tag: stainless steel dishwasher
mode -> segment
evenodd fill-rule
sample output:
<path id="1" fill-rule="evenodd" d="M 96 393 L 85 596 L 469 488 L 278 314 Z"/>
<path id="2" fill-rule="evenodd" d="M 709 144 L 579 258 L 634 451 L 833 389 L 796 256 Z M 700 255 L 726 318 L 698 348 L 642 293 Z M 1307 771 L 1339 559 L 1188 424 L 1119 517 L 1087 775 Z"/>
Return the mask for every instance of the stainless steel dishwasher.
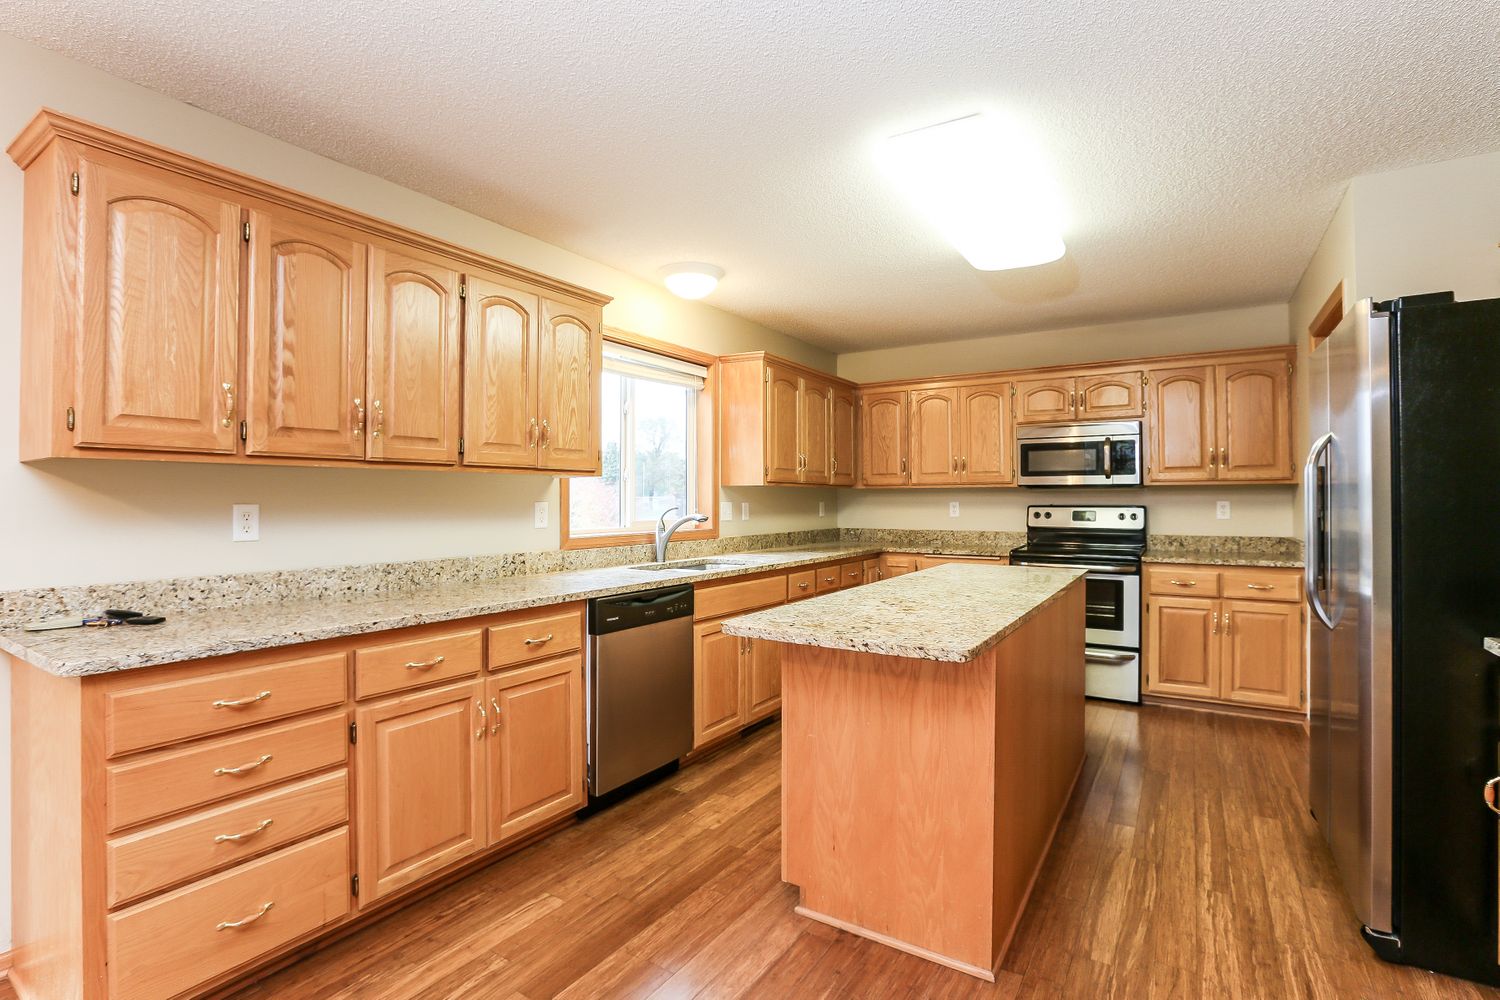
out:
<path id="1" fill-rule="evenodd" d="M 588 784 L 590 796 L 599 797 L 659 768 L 675 762 L 693 747 L 693 591 L 691 585 L 670 587 L 589 601 L 588 718 Z"/>

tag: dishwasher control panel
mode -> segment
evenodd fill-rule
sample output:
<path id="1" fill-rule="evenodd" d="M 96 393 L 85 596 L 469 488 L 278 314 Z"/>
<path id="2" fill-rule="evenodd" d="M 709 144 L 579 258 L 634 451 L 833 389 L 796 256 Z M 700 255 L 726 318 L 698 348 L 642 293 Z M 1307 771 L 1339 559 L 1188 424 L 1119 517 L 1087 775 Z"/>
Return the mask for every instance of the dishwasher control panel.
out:
<path id="1" fill-rule="evenodd" d="M 693 591 L 691 586 L 679 586 L 598 599 L 589 602 L 589 634 L 604 635 L 623 630 L 680 618 L 691 617 L 693 613 Z"/>

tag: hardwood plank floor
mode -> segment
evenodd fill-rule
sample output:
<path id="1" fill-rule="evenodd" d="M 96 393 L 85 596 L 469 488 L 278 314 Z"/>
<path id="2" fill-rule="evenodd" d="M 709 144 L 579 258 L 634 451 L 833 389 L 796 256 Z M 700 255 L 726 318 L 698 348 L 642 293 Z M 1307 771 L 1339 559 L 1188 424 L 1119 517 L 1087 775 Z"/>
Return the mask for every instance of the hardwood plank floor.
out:
<path id="1" fill-rule="evenodd" d="M 235 1000 L 388 1000 L 456 998 L 527 1000 L 629 997 L 1049 998 L 1500 998 L 1499 992 L 1377 960 L 1364 945 L 1303 798 L 1306 737 L 1297 726 L 1164 708 L 1133 708 L 1090 702 L 1088 709 L 1088 762 L 998 981 L 991 985 L 793 915 L 796 890 L 779 882 L 779 729 L 764 727 L 720 754 L 240 992 Z"/>

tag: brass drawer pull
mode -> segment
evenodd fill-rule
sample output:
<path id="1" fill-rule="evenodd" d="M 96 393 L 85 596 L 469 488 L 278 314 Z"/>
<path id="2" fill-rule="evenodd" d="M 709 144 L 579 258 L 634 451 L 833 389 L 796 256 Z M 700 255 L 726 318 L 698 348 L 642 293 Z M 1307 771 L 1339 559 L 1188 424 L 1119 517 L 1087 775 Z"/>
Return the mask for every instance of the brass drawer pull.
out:
<path id="1" fill-rule="evenodd" d="M 1248 589 L 1257 590 L 1268 591 L 1276 589 L 1274 585 L 1261 584 L 1250 582 L 1245 585 Z"/>
<path id="2" fill-rule="evenodd" d="M 262 821 L 253 829 L 237 834 L 221 834 L 214 837 L 214 843 L 237 842 L 249 839 L 265 831 L 273 825 L 274 820 L 269 818 Z"/>
<path id="3" fill-rule="evenodd" d="M 236 767 L 221 767 L 214 770 L 214 775 L 240 775 L 258 769 L 273 759 L 273 754 L 264 754 L 256 761 Z"/>
<path id="4" fill-rule="evenodd" d="M 1500 786 L 1500 777 L 1495 777 L 1486 782 L 1484 789 L 1484 800 L 1488 808 L 1497 813 L 1500 813 L 1500 805 L 1497 805 L 1497 786 Z"/>
<path id="5" fill-rule="evenodd" d="M 236 921 L 226 921 L 218 924 L 215 930 L 219 931 L 244 927 L 257 921 L 273 908 L 274 902 L 268 901 L 256 913 Z"/>
<path id="6" fill-rule="evenodd" d="M 802 590 L 806 590 L 811 585 L 806 581 L 798 583 L 798 588 Z"/>
<path id="7" fill-rule="evenodd" d="M 836 577 L 831 576 L 825 577 L 824 582 L 832 583 L 836 581 Z"/>
<path id="8" fill-rule="evenodd" d="M 554 634 L 550 633 L 540 638 L 529 638 L 524 640 L 523 644 L 527 646 L 539 645 L 544 644 L 553 640 Z"/>
<path id="9" fill-rule="evenodd" d="M 1186 581 L 1175 579 L 1171 579 L 1168 581 L 1171 585 L 1183 587 L 1197 587 L 1197 581 Z"/>
<path id="10" fill-rule="evenodd" d="M 429 669 L 443 663 L 446 659 L 444 655 L 439 655 L 427 661 L 411 661 L 404 664 L 407 669 L 420 670 Z"/>
<path id="11" fill-rule="evenodd" d="M 264 690 L 252 697 L 237 699 L 225 699 L 217 700 L 212 703 L 212 708 L 216 709 L 227 708 L 243 708 L 263 701 L 271 697 L 272 693 L 270 690 Z"/>

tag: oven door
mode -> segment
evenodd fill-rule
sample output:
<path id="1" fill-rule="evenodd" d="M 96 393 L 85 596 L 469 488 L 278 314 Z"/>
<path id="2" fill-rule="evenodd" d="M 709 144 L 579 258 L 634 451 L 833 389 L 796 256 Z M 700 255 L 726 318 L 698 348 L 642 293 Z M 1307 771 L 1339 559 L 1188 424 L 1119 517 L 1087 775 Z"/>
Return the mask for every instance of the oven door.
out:
<path id="1" fill-rule="evenodd" d="M 1101 646 L 1140 649 L 1140 576 L 1090 571 L 1085 578 L 1086 596 L 1086 643 L 1090 646 Z"/>
<path id="2" fill-rule="evenodd" d="M 1141 485 L 1140 436 L 1126 435 L 1036 437 L 1018 437 L 1018 483 L 1023 486 L 1136 486 Z"/>

